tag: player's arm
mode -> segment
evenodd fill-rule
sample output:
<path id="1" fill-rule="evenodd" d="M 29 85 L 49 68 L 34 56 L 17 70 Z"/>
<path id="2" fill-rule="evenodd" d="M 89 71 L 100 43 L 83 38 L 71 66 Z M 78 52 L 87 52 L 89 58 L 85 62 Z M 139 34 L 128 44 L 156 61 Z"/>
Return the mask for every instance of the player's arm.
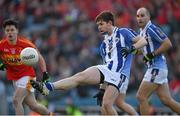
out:
<path id="1" fill-rule="evenodd" d="M 32 47 L 36 49 L 38 53 L 39 57 L 38 66 L 39 66 L 41 71 L 43 72 L 43 76 L 42 81 L 45 82 L 50 78 L 50 77 L 47 71 L 46 63 L 43 57 L 39 51 L 34 44 L 30 41 L 28 40 L 30 39 L 25 38 L 23 41 L 29 46 L 27 47 Z"/>
<path id="2" fill-rule="evenodd" d="M 49 73 L 47 71 L 46 63 L 44 58 L 38 50 L 37 49 L 39 57 L 39 61 L 38 64 L 40 68 L 43 73 L 43 76 L 42 81 L 44 82 L 48 81 L 48 80 L 50 77 Z"/>
<path id="3" fill-rule="evenodd" d="M 139 49 L 145 46 L 146 44 L 147 46 L 147 39 L 138 35 L 138 36 L 135 37 L 133 41 L 135 43 L 133 45 L 136 50 L 137 50 L 136 54 L 142 54 L 142 51 Z"/>
<path id="4" fill-rule="evenodd" d="M 161 43 L 160 47 L 151 53 L 148 54 L 143 57 L 143 61 L 146 62 L 150 61 L 156 56 L 165 52 L 172 47 L 171 41 L 167 38 Z"/>
<path id="5" fill-rule="evenodd" d="M 128 48 L 128 47 L 121 48 L 123 49 L 121 51 L 123 56 L 125 57 L 130 53 L 135 54 L 140 53 L 140 50 L 137 49 L 139 49 L 146 45 L 147 45 L 147 41 L 144 37 L 138 36 L 137 36 L 132 40 L 133 44 L 131 47 Z"/>
<path id="6" fill-rule="evenodd" d="M 151 35 L 153 40 L 154 39 L 156 41 L 160 42 L 161 44 L 159 48 L 158 48 L 154 51 L 153 52 L 154 55 L 158 55 L 163 53 L 172 47 L 172 44 L 170 40 L 164 32 L 158 27 L 151 27 L 154 28 L 149 31 L 150 37 Z"/>
<path id="7" fill-rule="evenodd" d="M 152 27 L 154 28 L 150 30 L 149 33 L 152 38 L 153 39 L 155 39 L 153 40 L 161 43 L 160 47 L 155 50 L 151 53 L 147 54 L 143 57 L 143 61 L 146 62 L 151 61 L 155 56 L 163 53 L 168 50 L 168 49 L 172 47 L 171 41 L 169 39 L 166 35 L 161 29 L 157 27 L 156 28 Z"/>
<path id="8" fill-rule="evenodd" d="M 39 60 L 38 65 L 39 65 L 42 72 L 46 72 L 47 70 L 46 64 L 44 59 L 40 52 L 38 50 Z"/>
<path id="9" fill-rule="evenodd" d="M 161 54 L 165 52 L 172 47 L 172 44 L 170 40 L 168 39 L 170 38 L 166 38 L 161 44 L 160 47 L 153 52 L 155 56 Z"/>
<path id="10" fill-rule="evenodd" d="M 135 49 L 139 49 L 145 46 L 146 44 L 147 46 L 147 40 L 145 38 L 138 35 L 139 36 L 136 36 L 133 40 L 134 45 L 133 43 L 133 45 Z"/>

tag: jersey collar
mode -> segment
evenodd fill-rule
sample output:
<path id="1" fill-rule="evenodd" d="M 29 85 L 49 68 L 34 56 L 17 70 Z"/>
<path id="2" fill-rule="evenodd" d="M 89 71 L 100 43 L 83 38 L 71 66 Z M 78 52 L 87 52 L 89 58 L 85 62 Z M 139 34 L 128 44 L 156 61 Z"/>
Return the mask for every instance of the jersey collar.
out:
<path id="1" fill-rule="evenodd" d="M 112 31 L 111 35 L 107 35 L 110 36 L 114 35 L 113 34 L 113 32 L 114 34 L 117 29 L 117 27 L 115 26 L 112 27 Z"/>
<path id="2" fill-rule="evenodd" d="M 151 21 L 147 21 L 149 22 L 147 23 L 144 29 L 140 28 L 140 31 L 146 31 L 148 27 L 152 24 Z"/>

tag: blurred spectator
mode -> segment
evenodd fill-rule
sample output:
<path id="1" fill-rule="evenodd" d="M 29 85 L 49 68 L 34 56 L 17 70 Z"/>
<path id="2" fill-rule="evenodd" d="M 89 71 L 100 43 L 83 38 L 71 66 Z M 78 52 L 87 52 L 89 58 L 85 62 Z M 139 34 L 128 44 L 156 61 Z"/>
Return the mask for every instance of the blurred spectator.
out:
<path id="1" fill-rule="evenodd" d="M 6 93 L 6 91 L 4 83 L 0 80 L 0 105 L 1 103 L 0 111 L 0 115 L 5 115 L 9 113 L 7 111 L 9 110 L 7 109 L 8 105 L 6 99 L 7 98 Z"/>
<path id="2" fill-rule="evenodd" d="M 66 101 L 66 106 L 67 104 L 65 111 L 66 109 L 66 115 L 77 116 L 81 116 L 82 114 L 82 113 L 78 108 L 78 107 L 73 104 L 73 100 L 71 98 L 67 98 Z"/>
<path id="3" fill-rule="evenodd" d="M 176 70 L 177 71 L 173 73 L 175 73 L 173 78 L 174 79 L 170 81 L 170 88 L 172 92 L 173 95 L 179 95 L 180 94 L 180 62 L 178 63 L 179 65 L 178 64 L 177 68 L 175 68 Z"/>

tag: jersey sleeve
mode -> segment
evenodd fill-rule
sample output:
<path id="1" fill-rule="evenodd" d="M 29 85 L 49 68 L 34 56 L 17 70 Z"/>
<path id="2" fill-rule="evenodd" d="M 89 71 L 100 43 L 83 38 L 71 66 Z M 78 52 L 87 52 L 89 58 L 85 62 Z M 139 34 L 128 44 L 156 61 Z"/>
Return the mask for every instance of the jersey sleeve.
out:
<path id="1" fill-rule="evenodd" d="M 31 41 L 27 41 L 28 45 L 31 47 L 36 48 L 36 47 Z"/>
<path id="2" fill-rule="evenodd" d="M 35 45 L 27 38 L 23 37 L 22 36 L 20 40 L 24 47 L 32 47 L 36 49 L 37 49 Z"/>
<path id="3" fill-rule="evenodd" d="M 158 27 L 154 26 L 151 26 L 148 30 L 148 32 L 152 38 L 161 43 L 162 42 L 167 38 L 168 38 L 166 34 Z"/>
<path id="4" fill-rule="evenodd" d="M 133 30 L 128 28 L 124 28 L 122 31 L 123 36 L 124 34 L 125 40 L 128 44 L 132 44 L 133 42 L 133 38 L 134 40 L 137 35 L 137 33 Z"/>

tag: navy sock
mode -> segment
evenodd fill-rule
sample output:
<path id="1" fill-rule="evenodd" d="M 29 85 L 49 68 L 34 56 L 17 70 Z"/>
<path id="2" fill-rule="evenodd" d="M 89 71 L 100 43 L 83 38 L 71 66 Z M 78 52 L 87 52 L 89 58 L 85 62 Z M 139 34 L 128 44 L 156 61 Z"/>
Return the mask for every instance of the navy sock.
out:
<path id="1" fill-rule="evenodd" d="M 48 90 L 53 91 L 54 90 L 54 86 L 53 83 L 52 83 L 46 82 L 48 83 L 44 83 Z"/>

